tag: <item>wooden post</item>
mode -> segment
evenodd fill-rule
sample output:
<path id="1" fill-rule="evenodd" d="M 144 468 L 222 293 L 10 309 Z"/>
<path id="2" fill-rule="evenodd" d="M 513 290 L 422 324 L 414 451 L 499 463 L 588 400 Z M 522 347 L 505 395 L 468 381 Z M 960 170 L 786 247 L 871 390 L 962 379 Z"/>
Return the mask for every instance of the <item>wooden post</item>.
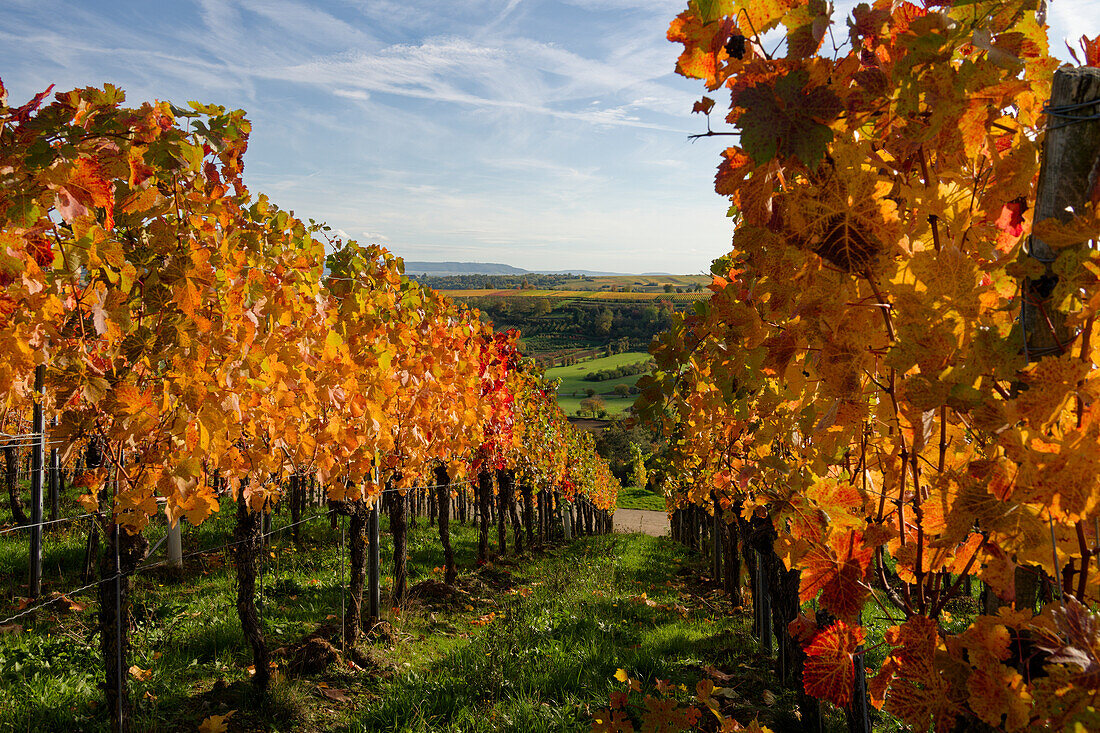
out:
<path id="1" fill-rule="evenodd" d="M 62 488 L 61 466 L 57 448 L 50 448 L 47 479 L 50 521 L 56 521 L 59 517 L 60 495 Z M 56 427 L 58 421 L 55 416 L 51 421 L 51 426 Z"/>
<path id="2" fill-rule="evenodd" d="M 380 617 L 381 596 L 380 591 L 380 538 L 379 503 L 381 496 L 377 496 L 374 501 L 369 511 L 367 531 L 368 537 L 368 581 L 369 603 L 369 616 L 372 622 L 377 621 Z"/>
<path id="3" fill-rule="evenodd" d="M 1061 68 L 1054 73 L 1046 133 L 1043 148 L 1036 203 L 1033 221 L 1036 225 L 1045 219 L 1054 218 L 1064 222 L 1082 214 L 1096 184 L 1100 162 L 1100 119 L 1094 119 L 1100 110 L 1100 67 Z M 1045 273 L 1042 277 L 1025 280 L 1021 316 L 1025 342 L 1025 354 L 1031 362 L 1046 356 L 1061 354 L 1074 336 L 1065 327 L 1065 314 L 1055 311 L 1052 295 L 1059 278 L 1052 269 L 1055 254 L 1051 247 L 1032 234 L 1027 247 L 1029 255 L 1044 265 Z"/>
<path id="4" fill-rule="evenodd" d="M 32 429 L 34 435 L 31 459 L 31 485 L 32 503 L 30 541 L 30 564 L 29 595 L 33 598 L 40 596 L 42 589 L 42 532 L 43 510 L 43 478 L 45 459 L 45 428 L 43 407 L 45 370 L 45 364 L 36 366 L 34 387 L 35 393 L 35 403 L 33 408 Z"/>
<path id="5" fill-rule="evenodd" d="M 713 520 L 712 538 L 713 560 L 713 577 L 716 583 L 720 584 L 722 581 L 722 526 L 721 509 L 717 495 L 715 493 L 713 501 L 713 507 L 714 511 Z"/>
<path id="6" fill-rule="evenodd" d="M 1033 224 L 1052 218 L 1064 222 L 1084 212 L 1100 175 L 1100 67 L 1067 68 L 1054 72 L 1041 163 Z M 1044 274 L 1037 278 L 1024 278 L 1021 317 L 1025 355 L 1030 362 L 1064 353 L 1067 345 L 1077 336 L 1065 326 L 1065 314 L 1056 309 L 1053 294 L 1059 279 L 1053 267 L 1056 256 L 1054 249 L 1033 234 L 1027 244 L 1028 255 L 1043 265 Z M 1022 566 L 1015 568 L 1016 608 L 1034 608 L 1040 575 L 1036 568 Z"/>
<path id="7" fill-rule="evenodd" d="M 772 625 L 768 584 L 764 557 L 760 551 L 755 551 L 755 569 L 756 581 L 754 591 L 754 611 L 757 615 L 758 640 L 760 654 L 766 657 L 770 657 L 772 652 Z"/>
<path id="8" fill-rule="evenodd" d="M 178 517 L 175 521 L 170 521 L 168 525 L 167 544 L 168 566 L 177 569 L 182 569 L 183 565 L 182 558 L 182 543 L 181 528 Z"/>

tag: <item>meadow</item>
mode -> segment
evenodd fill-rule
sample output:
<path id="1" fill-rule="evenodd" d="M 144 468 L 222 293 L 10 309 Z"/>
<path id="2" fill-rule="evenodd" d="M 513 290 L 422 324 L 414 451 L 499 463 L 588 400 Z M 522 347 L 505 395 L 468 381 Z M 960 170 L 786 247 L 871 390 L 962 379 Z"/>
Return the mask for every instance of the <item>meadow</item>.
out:
<path id="1" fill-rule="evenodd" d="M 567 415 L 575 415 L 580 406 L 581 400 L 586 399 L 586 389 L 594 389 L 597 395 L 605 402 L 609 416 L 622 416 L 634 402 L 636 395 L 622 397 L 614 394 L 615 387 L 621 383 L 632 387 L 642 375 L 634 375 L 601 381 L 588 381 L 584 379 L 585 375 L 604 369 L 611 369 L 646 361 L 650 358 L 648 353 L 640 352 L 626 352 L 620 354 L 584 361 L 568 366 L 551 368 L 546 371 L 546 378 L 561 380 L 557 393 L 559 405 Z"/>

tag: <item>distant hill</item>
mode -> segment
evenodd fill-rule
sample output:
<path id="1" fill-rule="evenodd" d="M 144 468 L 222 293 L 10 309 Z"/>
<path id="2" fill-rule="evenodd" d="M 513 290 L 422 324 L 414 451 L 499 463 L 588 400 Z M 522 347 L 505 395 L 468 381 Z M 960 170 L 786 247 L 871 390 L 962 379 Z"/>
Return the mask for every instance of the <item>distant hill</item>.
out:
<path id="1" fill-rule="evenodd" d="M 499 263 L 455 262 L 434 262 L 405 260 L 405 271 L 410 274 L 445 275 L 521 275 L 534 273 L 543 274 L 572 274 L 580 276 L 623 276 L 629 273 L 575 269 L 547 270 L 542 269 L 534 270 L 528 270 Z"/>
<path id="2" fill-rule="evenodd" d="M 476 274 L 499 275 L 526 275 L 529 271 L 503 264 L 495 263 L 460 262 L 437 262 L 413 261 L 405 260 L 405 272 L 411 274 L 450 275 L 467 275 Z"/>

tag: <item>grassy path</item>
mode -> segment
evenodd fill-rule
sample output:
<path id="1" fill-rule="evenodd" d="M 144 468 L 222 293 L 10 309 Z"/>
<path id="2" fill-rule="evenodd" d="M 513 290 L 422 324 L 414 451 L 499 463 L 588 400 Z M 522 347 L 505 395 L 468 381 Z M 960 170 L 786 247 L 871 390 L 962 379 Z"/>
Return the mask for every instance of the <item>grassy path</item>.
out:
<path id="1" fill-rule="evenodd" d="M 670 535 L 670 524 L 668 516 L 664 511 L 654 511 L 619 508 L 614 515 L 614 532 L 631 533 L 637 532 L 656 537 L 664 537 Z"/>
<path id="2" fill-rule="evenodd" d="M 414 575 L 425 582 L 420 595 L 400 611 L 386 611 L 387 623 L 364 649 L 360 669 L 341 660 L 322 669 L 293 673 L 287 655 L 275 654 L 281 668 L 266 699 L 257 699 L 248 681 L 248 657 L 232 608 L 233 585 L 229 567 L 209 561 L 165 598 L 166 578 L 149 578 L 135 596 L 135 729 L 194 731 L 211 716 L 222 715 L 228 731 L 589 731 L 596 711 L 607 706 L 610 693 L 624 686 L 613 677 L 621 667 L 651 691 L 657 680 L 670 680 L 686 702 L 698 682 L 722 669 L 736 678 L 721 706 L 744 724 L 757 715 L 775 730 L 798 730 L 789 695 L 778 688 L 770 671 L 756 661 L 745 616 L 731 612 L 721 594 L 698 580 L 702 560 L 667 540 L 637 534 L 596 537 L 497 561 L 461 576 L 453 591 L 434 580 L 438 541 L 422 522 L 411 546 Z M 105 730 L 98 702 L 99 662 L 95 652 L 94 603 L 87 608 L 41 619 L 19 634 L 0 634 L 0 730 Z M 269 562 L 280 564 L 278 580 L 265 586 L 264 620 L 273 648 L 288 647 L 320 625 L 339 624 L 339 574 L 327 543 L 310 550 L 308 541 L 303 551 L 290 544 L 273 547 Z M 457 536 L 461 558 L 470 558 L 474 533 L 460 527 Z"/>

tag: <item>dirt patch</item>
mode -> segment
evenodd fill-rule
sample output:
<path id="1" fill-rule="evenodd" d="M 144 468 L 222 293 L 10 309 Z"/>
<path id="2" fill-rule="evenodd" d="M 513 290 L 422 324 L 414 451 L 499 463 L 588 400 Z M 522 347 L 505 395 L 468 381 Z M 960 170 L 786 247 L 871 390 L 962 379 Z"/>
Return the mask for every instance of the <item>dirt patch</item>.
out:
<path id="1" fill-rule="evenodd" d="M 411 587 L 408 592 L 409 598 L 424 602 L 433 605 L 440 605 L 453 602 L 458 592 L 453 586 L 433 579 L 427 579 Z"/>
<path id="2" fill-rule="evenodd" d="M 330 666 L 342 664 L 342 657 L 339 650 L 332 641 L 339 639 L 339 629 L 331 625 L 322 625 L 302 639 L 287 646 L 276 649 L 271 653 L 274 658 L 286 658 L 287 672 L 294 677 L 320 674 L 326 671 Z"/>
<path id="3" fill-rule="evenodd" d="M 641 533 L 657 537 L 669 535 L 670 526 L 667 514 L 661 511 L 652 511 L 620 508 L 615 511 L 613 524 L 615 532 L 632 533 Z"/>
<path id="4" fill-rule="evenodd" d="M 569 421 L 575 428 L 597 434 L 603 432 L 610 424 L 611 420 L 605 420 L 588 418 L 568 417 Z"/>
<path id="5" fill-rule="evenodd" d="M 475 572 L 475 576 L 488 587 L 498 591 L 505 591 L 510 590 L 521 582 L 514 577 L 511 571 L 494 565 L 485 565 Z"/>

